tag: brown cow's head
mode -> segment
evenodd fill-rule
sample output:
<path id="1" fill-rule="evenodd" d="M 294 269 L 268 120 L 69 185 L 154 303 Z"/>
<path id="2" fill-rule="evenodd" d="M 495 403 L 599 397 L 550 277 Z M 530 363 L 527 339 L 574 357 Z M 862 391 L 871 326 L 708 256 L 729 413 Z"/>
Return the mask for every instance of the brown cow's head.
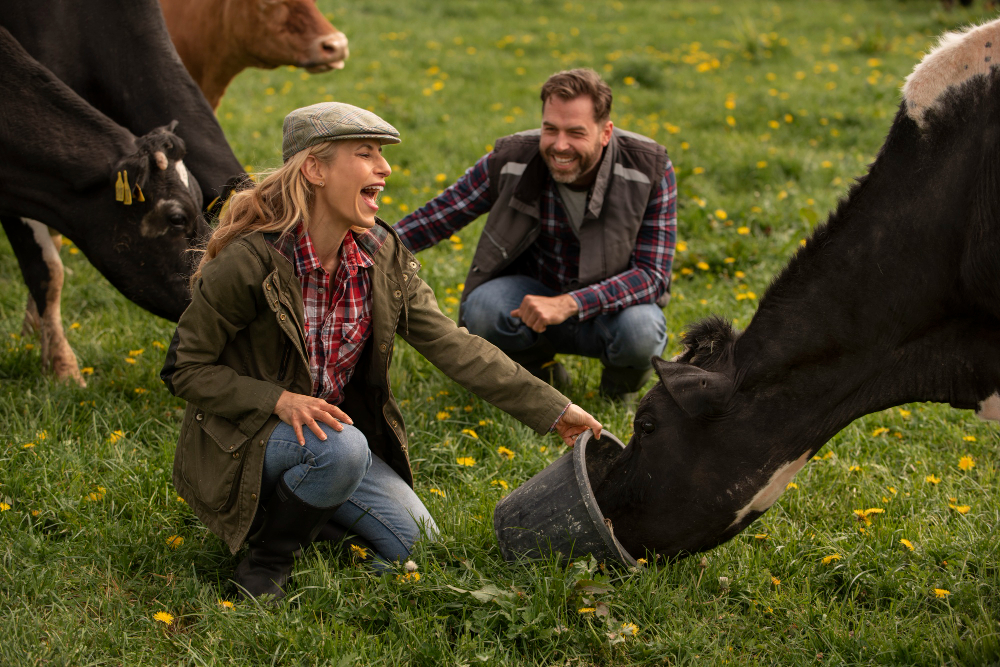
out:
<path id="1" fill-rule="evenodd" d="M 343 68 L 349 53 L 347 37 L 330 23 L 318 9 L 315 0 L 256 0 L 257 12 L 243 12 L 243 28 L 238 32 L 248 54 L 257 60 L 255 67 L 272 68 L 290 63 L 314 73 Z"/>

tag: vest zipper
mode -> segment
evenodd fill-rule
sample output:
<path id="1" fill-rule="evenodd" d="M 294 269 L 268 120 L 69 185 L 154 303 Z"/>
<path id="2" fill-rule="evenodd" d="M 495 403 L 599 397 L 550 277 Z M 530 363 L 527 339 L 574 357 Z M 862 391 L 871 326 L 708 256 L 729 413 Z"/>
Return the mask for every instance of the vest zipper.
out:
<path id="1" fill-rule="evenodd" d="M 500 252 L 504 260 L 508 260 L 508 255 L 505 247 L 496 242 L 492 235 L 484 228 L 483 233 L 490 241 Z"/>

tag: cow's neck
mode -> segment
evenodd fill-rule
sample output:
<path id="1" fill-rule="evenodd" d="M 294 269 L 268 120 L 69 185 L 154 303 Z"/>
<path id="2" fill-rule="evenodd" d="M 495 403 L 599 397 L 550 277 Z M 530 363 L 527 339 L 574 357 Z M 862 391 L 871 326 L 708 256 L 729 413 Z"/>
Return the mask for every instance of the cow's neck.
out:
<path id="1" fill-rule="evenodd" d="M 975 316 L 963 298 L 960 271 L 969 198 L 966 169 L 943 156 L 929 169 L 914 124 L 898 121 L 867 178 L 786 268 L 763 297 L 760 308 L 736 344 L 734 355 L 739 385 L 752 411 L 774 418 L 777 409 L 789 419 L 788 428 L 797 431 L 795 448 L 779 457 L 790 461 L 820 446 L 855 418 L 895 405 L 917 401 L 949 402 L 959 407 L 974 407 L 989 379 L 983 379 L 981 364 L 998 368 L 997 321 Z M 980 151 L 972 145 L 951 150 L 956 162 Z"/>
<path id="2" fill-rule="evenodd" d="M 247 66 L 239 48 L 235 49 L 226 41 L 237 32 L 232 29 L 233 21 L 241 21 L 240 10 L 229 0 L 176 0 L 168 7 L 164 6 L 165 16 L 172 40 L 185 66 L 213 108 L 217 108 L 229 84 Z"/>

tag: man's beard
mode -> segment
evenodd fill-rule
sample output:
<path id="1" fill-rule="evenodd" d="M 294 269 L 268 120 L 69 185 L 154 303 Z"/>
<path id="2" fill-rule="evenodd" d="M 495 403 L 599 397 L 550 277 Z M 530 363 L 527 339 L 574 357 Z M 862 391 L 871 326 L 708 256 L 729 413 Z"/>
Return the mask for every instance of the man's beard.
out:
<path id="1" fill-rule="evenodd" d="M 598 142 L 594 150 L 588 153 L 580 153 L 574 150 L 567 154 L 559 155 L 551 149 L 547 149 L 541 154 L 554 181 L 565 184 L 572 184 L 578 180 L 595 166 L 600 158 L 602 147 Z M 569 158 L 577 158 L 572 170 L 568 171 L 554 168 L 555 157 Z"/>

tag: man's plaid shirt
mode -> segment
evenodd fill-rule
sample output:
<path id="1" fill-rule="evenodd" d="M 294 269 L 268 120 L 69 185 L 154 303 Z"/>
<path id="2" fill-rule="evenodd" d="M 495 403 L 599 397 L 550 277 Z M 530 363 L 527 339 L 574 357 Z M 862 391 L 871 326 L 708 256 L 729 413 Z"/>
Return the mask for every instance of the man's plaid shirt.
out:
<path id="1" fill-rule="evenodd" d="M 356 364 L 372 329 L 371 316 L 371 287 L 368 272 L 362 269 L 372 266 L 373 260 L 358 247 L 351 232 L 347 233 L 341 246 L 338 269 L 333 277 L 322 267 L 308 233 L 303 233 L 301 226 L 296 230 L 297 241 L 294 250 L 294 269 L 302 286 L 306 341 L 313 383 L 313 396 L 324 399 L 336 406 L 343 400 L 343 389 L 351 378 Z"/>
<path id="2" fill-rule="evenodd" d="M 673 167 L 668 157 L 664 176 L 652 194 L 639 230 L 630 264 L 626 270 L 599 283 L 568 291 L 569 282 L 578 276 L 580 244 L 569 222 L 555 183 L 550 176 L 543 190 L 540 203 L 541 235 L 516 261 L 516 272 L 536 279 L 553 290 L 571 295 L 579 307 L 578 319 L 585 320 L 597 315 L 617 312 L 629 306 L 654 302 L 669 287 L 676 237 L 676 182 Z M 397 223 L 394 227 L 405 245 L 415 252 L 431 246 L 448 237 L 490 210 L 493 203 L 490 196 L 488 169 L 492 152 L 484 156 L 456 182 L 438 196 Z"/>

